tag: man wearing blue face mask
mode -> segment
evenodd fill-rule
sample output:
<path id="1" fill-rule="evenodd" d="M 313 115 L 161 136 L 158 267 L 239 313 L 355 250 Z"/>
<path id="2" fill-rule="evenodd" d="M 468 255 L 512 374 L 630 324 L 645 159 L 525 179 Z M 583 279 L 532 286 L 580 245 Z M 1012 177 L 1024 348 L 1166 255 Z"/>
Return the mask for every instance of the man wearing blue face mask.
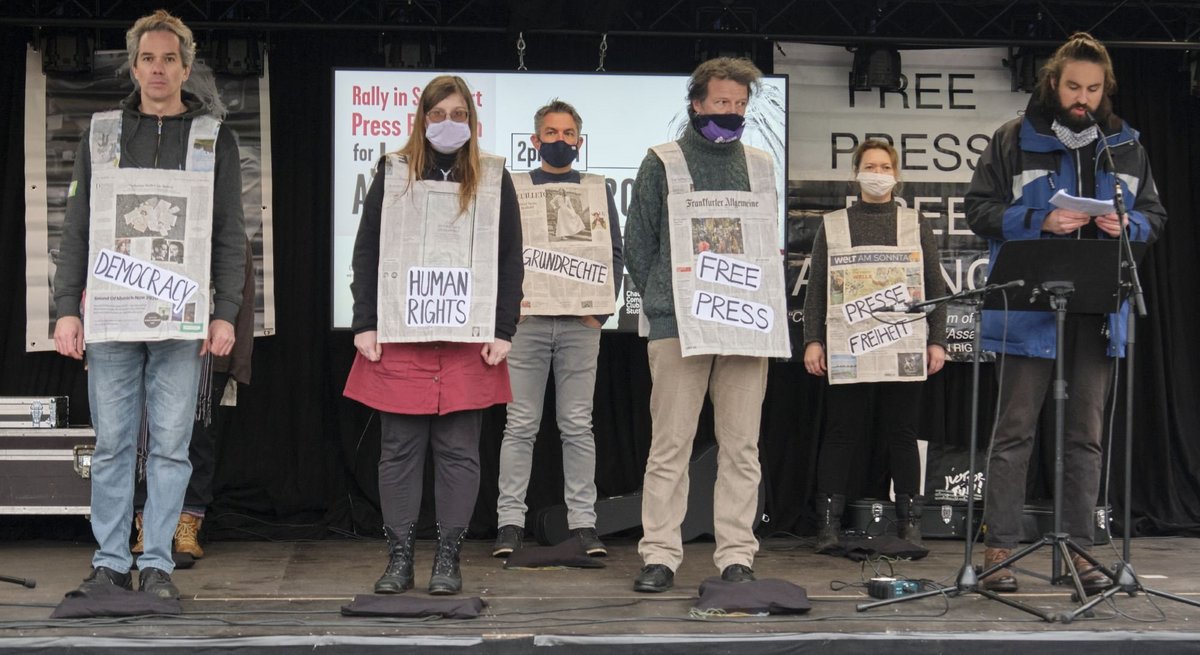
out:
<path id="1" fill-rule="evenodd" d="M 557 99 L 540 108 L 534 115 L 535 134 L 530 138 L 542 161 L 539 169 L 512 175 L 521 207 L 525 252 L 525 273 L 521 316 L 508 358 L 513 400 L 507 407 L 507 420 L 499 461 L 498 534 L 493 551 L 494 557 L 506 557 L 521 545 L 527 507 L 524 500 L 530 479 L 533 450 L 541 421 L 548 374 L 552 368 L 555 381 L 556 415 L 563 448 L 564 497 L 568 508 L 568 527 L 590 556 L 608 554 L 596 531 L 595 445 L 592 430 L 592 409 L 601 326 L 614 309 L 623 269 L 621 237 L 615 201 L 602 176 L 577 172 L 573 167 L 583 142 L 581 118 L 572 105 Z"/>
<path id="2" fill-rule="evenodd" d="M 758 544 L 753 533 L 760 473 L 757 447 L 761 405 L 766 387 L 767 359 L 762 353 L 786 351 L 786 326 L 767 320 L 757 325 L 759 332 L 734 330 L 715 340 L 707 336 L 723 328 L 698 312 L 694 295 L 691 307 L 676 302 L 676 289 L 694 283 L 699 265 L 684 264 L 693 253 L 671 252 L 681 244 L 692 244 L 697 261 L 721 261 L 738 265 L 758 237 L 753 230 L 779 230 L 773 165 L 770 155 L 740 142 L 747 105 L 762 73 L 747 59 L 718 58 L 702 63 L 692 74 L 688 90 L 690 124 L 678 140 L 652 148 L 638 170 L 628 213 L 626 255 L 630 275 L 642 294 L 642 313 L 649 326 L 648 356 L 653 383 L 651 399 L 652 437 L 644 478 L 642 514 L 644 537 L 638 546 L 645 565 L 633 583 L 635 592 L 661 592 L 673 587 L 674 573 L 683 560 L 680 526 L 687 511 L 689 457 L 706 393 L 712 399 L 719 456 L 713 515 L 716 546 L 713 559 L 724 581 L 754 581 L 752 565 Z M 746 348 L 757 339 L 767 340 L 766 348 Z M 740 302 L 740 309 L 756 305 Z"/>

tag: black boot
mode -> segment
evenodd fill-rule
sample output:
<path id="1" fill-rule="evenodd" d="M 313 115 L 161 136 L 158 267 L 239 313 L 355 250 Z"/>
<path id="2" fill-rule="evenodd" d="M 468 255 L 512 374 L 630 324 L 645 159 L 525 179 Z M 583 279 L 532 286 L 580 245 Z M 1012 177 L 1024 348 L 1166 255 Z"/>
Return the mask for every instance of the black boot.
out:
<path id="1" fill-rule="evenodd" d="M 410 524 L 399 531 L 389 526 L 385 526 L 384 531 L 388 540 L 389 550 L 389 561 L 384 573 L 375 583 L 374 592 L 378 594 L 398 594 L 414 587 L 414 574 L 413 570 L 415 537 L 415 524 Z"/>
<path id="2" fill-rule="evenodd" d="M 438 529 L 439 536 L 437 550 L 428 589 L 431 595 L 452 595 L 460 592 L 462 588 L 462 581 L 459 565 L 461 548 L 467 528 L 450 528 L 444 527 L 439 524 Z"/>
<path id="3" fill-rule="evenodd" d="M 898 536 L 916 546 L 923 547 L 920 525 L 923 505 L 921 497 L 897 494 L 895 505 Z"/>
<path id="4" fill-rule="evenodd" d="M 845 496 L 838 494 L 822 494 L 817 497 L 816 506 L 818 515 L 819 529 L 815 549 L 817 553 L 828 553 L 832 551 L 838 546 L 841 529 L 841 519 L 845 504 Z"/>

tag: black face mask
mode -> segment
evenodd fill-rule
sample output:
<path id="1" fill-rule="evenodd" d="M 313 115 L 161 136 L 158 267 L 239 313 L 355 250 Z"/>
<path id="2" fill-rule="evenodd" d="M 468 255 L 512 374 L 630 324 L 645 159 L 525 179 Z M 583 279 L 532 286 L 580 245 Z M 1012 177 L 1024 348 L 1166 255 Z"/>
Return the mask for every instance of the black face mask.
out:
<path id="1" fill-rule="evenodd" d="M 545 163 L 554 168 L 562 168 L 570 166 L 578 158 L 578 147 L 573 145 L 568 144 L 564 139 L 552 142 L 542 142 L 538 149 L 539 155 Z"/>

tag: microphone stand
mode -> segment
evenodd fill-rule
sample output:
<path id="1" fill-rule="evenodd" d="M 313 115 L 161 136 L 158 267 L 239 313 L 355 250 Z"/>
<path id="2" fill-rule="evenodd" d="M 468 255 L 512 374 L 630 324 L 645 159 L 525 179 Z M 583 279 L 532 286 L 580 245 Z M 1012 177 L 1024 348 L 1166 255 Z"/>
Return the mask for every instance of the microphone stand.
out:
<path id="1" fill-rule="evenodd" d="M 953 300 L 965 300 L 971 307 L 972 323 L 975 327 L 972 343 L 972 392 L 967 475 L 966 522 L 963 564 L 952 587 L 941 588 L 857 605 L 856 610 L 860 612 L 887 605 L 916 600 L 937 595 L 957 596 L 968 593 L 976 593 L 1018 609 L 1025 609 L 1023 606 L 979 585 L 979 577 L 973 564 L 975 492 L 975 464 L 978 435 L 980 352 L 982 330 L 979 307 L 987 294 L 994 291 L 1024 286 L 1024 280 L 1016 280 L 1003 284 L 994 284 L 911 305 L 896 311 L 917 312 L 928 306 L 935 305 Z M 1039 613 L 1042 619 L 1049 620 L 1048 616 Z"/>
<path id="2" fill-rule="evenodd" d="M 1062 622 L 1067 623 L 1119 592 L 1124 592 L 1132 597 L 1141 592 L 1200 608 L 1200 601 L 1187 598 L 1143 586 L 1137 577 L 1131 562 L 1131 525 L 1133 422 L 1133 383 L 1136 336 L 1136 319 L 1147 315 L 1142 287 L 1128 232 L 1125 226 L 1128 216 L 1123 192 L 1107 139 L 1089 111 L 1088 116 L 1097 126 L 1108 169 L 1114 178 L 1114 205 L 1120 228 L 1119 235 L 1122 273 L 1128 273 L 1128 281 L 1122 284 L 1130 290 L 1136 315 L 1131 311 L 1128 316 L 1125 360 L 1126 378 L 1125 403 L 1125 442 L 1122 556 L 1114 571 L 1113 584 L 1073 611 L 1059 616 Z"/>

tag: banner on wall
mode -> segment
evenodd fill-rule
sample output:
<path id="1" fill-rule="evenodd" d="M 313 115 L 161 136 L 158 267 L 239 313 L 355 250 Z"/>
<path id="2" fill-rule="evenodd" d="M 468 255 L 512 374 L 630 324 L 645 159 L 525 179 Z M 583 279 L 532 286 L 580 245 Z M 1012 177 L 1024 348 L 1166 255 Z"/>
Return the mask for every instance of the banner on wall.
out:
<path id="1" fill-rule="evenodd" d="M 885 139 L 894 145 L 899 153 L 901 186 L 896 195 L 902 204 L 918 210 L 921 220 L 929 222 L 938 238 L 943 274 L 949 293 L 977 287 L 985 278 L 988 254 L 985 241 L 969 231 L 962 202 L 978 159 L 996 129 L 1025 108 L 1029 94 L 1011 91 L 1011 73 L 1001 62 L 1008 52 L 999 48 L 916 50 L 901 50 L 904 84 L 900 91 L 851 91 L 848 82 L 854 54 L 842 47 L 783 43 L 775 56 L 775 73 L 789 76 L 788 206 L 789 314 L 795 330 L 801 323 L 811 248 L 822 213 L 848 206 L 855 198 L 851 159 L 854 149 L 865 139 Z M 946 327 L 951 361 L 970 361 L 974 328 L 968 306 L 953 303 L 949 308 Z"/>
<path id="2" fill-rule="evenodd" d="M 511 172 L 529 171 L 542 165 L 530 141 L 535 111 L 556 97 L 573 105 L 581 115 L 583 143 L 574 169 L 601 176 L 614 195 L 622 228 L 638 167 L 651 146 L 676 139 L 687 126 L 687 75 L 645 75 L 538 73 L 455 72 L 468 83 L 479 119 L 478 134 L 482 150 L 503 156 Z M 350 292 L 352 251 L 363 203 L 381 155 L 397 150 L 408 141 L 423 87 L 443 71 L 334 70 L 333 201 L 333 328 L 349 328 L 353 304 Z M 751 98 L 743 140 L 770 153 L 775 161 L 781 215 L 784 208 L 787 120 L 787 80 L 780 76 L 767 76 Z M 625 281 L 617 302 L 617 312 L 604 327 L 635 331 L 641 300 L 623 272 L 613 271 Z"/>
<path id="3" fill-rule="evenodd" d="M 87 77 L 43 74 L 40 53 L 29 48 L 26 59 L 25 149 L 26 198 L 26 351 L 54 350 L 53 334 L 56 317 L 52 288 L 66 207 L 66 201 L 79 142 L 94 113 L 115 109 L 133 90 L 125 50 L 95 52 L 92 74 Z M 255 336 L 268 336 L 275 332 L 272 230 L 272 172 L 270 152 L 269 81 L 265 58 L 263 77 L 206 74 L 204 66 L 196 66 L 184 90 L 201 85 L 218 96 L 228 111 L 223 123 L 231 128 L 239 144 L 245 226 L 255 260 Z"/>

